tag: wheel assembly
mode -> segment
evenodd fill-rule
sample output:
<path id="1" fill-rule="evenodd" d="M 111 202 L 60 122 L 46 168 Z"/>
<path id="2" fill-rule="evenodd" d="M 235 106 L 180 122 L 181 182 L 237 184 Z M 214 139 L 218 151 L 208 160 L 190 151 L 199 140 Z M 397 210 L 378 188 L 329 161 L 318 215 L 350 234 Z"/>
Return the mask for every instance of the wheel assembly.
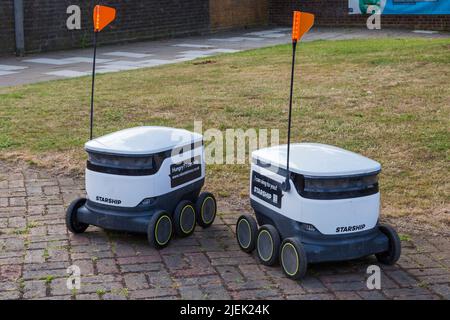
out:
<path id="1" fill-rule="evenodd" d="M 387 251 L 380 253 L 376 254 L 376 257 L 379 262 L 388 265 L 392 265 L 396 263 L 400 257 L 401 253 L 401 242 L 399 237 L 396 231 L 390 226 L 382 223 L 379 227 L 380 231 L 387 236 L 389 243 L 389 247 Z"/>
<path id="2" fill-rule="evenodd" d="M 186 237 L 190 235 L 194 232 L 196 223 L 196 212 L 193 203 L 189 201 L 185 200 L 179 203 L 175 209 L 174 214 L 174 224 L 175 230 L 177 235 L 181 237 Z"/>
<path id="3" fill-rule="evenodd" d="M 155 213 L 149 223 L 148 228 L 147 235 L 149 243 L 156 248 L 159 249 L 166 247 L 169 243 L 171 239 L 172 235 L 173 225 L 172 220 L 169 214 L 164 211 L 159 211 Z"/>
<path id="4" fill-rule="evenodd" d="M 274 226 L 270 225 L 263 225 L 258 231 L 256 243 L 257 253 L 259 259 L 262 264 L 270 266 L 275 264 L 278 260 L 280 244 L 280 238 L 279 234 L 277 230 Z"/>
<path id="5" fill-rule="evenodd" d="M 215 219 L 216 215 L 217 207 L 215 198 L 213 194 L 208 192 L 204 192 L 199 195 L 196 204 L 197 224 L 204 228 L 210 227 L 213 223 Z"/>
<path id="6" fill-rule="evenodd" d="M 239 246 L 244 252 L 251 253 L 255 249 L 256 241 L 256 237 L 258 230 L 257 221 L 251 216 L 246 214 L 240 216 L 237 222 L 236 227 L 236 233 L 237 241 Z"/>
<path id="7" fill-rule="evenodd" d="M 303 278 L 305 276 L 307 269 L 307 259 L 305 251 L 303 245 L 298 241 L 294 238 L 289 238 L 284 240 L 281 246 L 280 256 L 280 260 L 283 271 L 288 277 L 295 280 Z"/>
<path id="8" fill-rule="evenodd" d="M 86 198 L 78 198 L 71 203 L 67 209 L 66 214 L 66 225 L 69 231 L 73 233 L 82 233 L 88 228 L 89 224 L 83 223 L 78 221 L 77 216 L 78 209 L 83 206 L 86 202 Z"/>

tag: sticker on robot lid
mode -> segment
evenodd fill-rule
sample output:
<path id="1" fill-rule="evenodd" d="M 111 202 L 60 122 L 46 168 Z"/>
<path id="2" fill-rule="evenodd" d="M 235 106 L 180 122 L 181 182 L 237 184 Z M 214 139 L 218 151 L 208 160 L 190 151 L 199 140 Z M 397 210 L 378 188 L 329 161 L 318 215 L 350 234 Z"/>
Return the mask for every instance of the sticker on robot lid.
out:
<path id="1" fill-rule="evenodd" d="M 254 196 L 276 207 L 281 208 L 281 202 L 282 194 L 281 183 L 267 177 L 256 172 L 252 172 L 252 182 L 251 191 Z"/>
<path id="2" fill-rule="evenodd" d="M 173 164 L 170 167 L 170 172 L 169 176 L 171 180 L 171 187 L 173 188 L 191 181 L 201 177 L 201 161 L 200 157 L 193 157 L 182 162 Z"/>

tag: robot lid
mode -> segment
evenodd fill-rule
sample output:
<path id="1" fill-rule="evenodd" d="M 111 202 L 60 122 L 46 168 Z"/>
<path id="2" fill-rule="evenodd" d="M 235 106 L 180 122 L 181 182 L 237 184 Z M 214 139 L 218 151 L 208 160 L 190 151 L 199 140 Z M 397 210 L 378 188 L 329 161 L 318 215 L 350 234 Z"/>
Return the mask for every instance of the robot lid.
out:
<path id="1" fill-rule="evenodd" d="M 381 165 L 377 162 L 361 155 L 333 146 L 323 144 L 311 143 L 298 143 L 296 144 L 291 144 L 290 165 L 290 171 L 307 176 L 325 177 L 336 176 L 344 176 L 364 174 L 378 172 L 381 170 Z M 286 169 L 286 164 L 287 150 L 286 145 L 281 145 L 257 150 L 252 153 L 252 158 L 254 161 L 258 160 L 265 164 L 269 164 L 277 168 Z"/>
<path id="2" fill-rule="evenodd" d="M 140 126 L 119 131 L 108 134 L 89 141 L 85 145 L 86 152 L 93 152 L 120 155 L 148 155 L 170 150 L 179 147 L 184 147 L 191 144 L 201 143 L 203 135 L 182 129 L 156 126 Z"/>

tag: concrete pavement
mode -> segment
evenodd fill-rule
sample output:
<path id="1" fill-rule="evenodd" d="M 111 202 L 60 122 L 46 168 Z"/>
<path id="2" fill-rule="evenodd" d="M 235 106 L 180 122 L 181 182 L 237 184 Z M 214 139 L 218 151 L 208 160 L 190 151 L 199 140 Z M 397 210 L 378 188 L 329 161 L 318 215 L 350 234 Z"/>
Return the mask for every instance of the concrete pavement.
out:
<path id="1" fill-rule="evenodd" d="M 192 60 L 197 58 L 211 56 L 223 53 L 230 53 L 257 48 L 271 46 L 290 42 L 290 28 L 268 27 L 261 29 L 244 30 L 173 39 L 130 43 L 110 46 L 103 46 L 98 49 L 97 72 L 104 73 L 143 68 Z M 31 83 L 50 80 L 77 77 L 90 74 L 92 66 L 92 48 L 29 55 L 21 58 L 13 57 L 0 57 L 0 87 Z M 318 40 L 336 40 L 360 38 L 389 37 L 407 37 L 450 38 L 450 33 L 434 33 L 406 30 L 399 30 L 385 29 L 372 31 L 360 28 L 322 28 L 316 27 L 305 37 L 305 41 Z"/>

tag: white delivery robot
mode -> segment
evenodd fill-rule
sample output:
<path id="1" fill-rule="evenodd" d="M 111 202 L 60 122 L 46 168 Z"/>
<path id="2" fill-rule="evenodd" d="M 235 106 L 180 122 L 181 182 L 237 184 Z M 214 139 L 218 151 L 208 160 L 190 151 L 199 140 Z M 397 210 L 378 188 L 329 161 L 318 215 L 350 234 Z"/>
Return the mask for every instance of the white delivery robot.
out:
<path id="1" fill-rule="evenodd" d="M 287 151 L 286 145 L 272 147 L 253 151 L 250 178 L 250 197 L 257 221 L 250 215 L 244 215 L 239 218 L 236 227 L 236 231 L 239 247 L 246 252 L 252 252 L 256 247 L 259 260 L 266 265 L 272 265 L 279 261 L 286 275 L 291 278 L 298 279 L 304 277 L 308 263 L 348 260 L 375 254 L 379 261 L 386 264 L 393 264 L 399 259 L 401 248 L 399 237 L 393 228 L 379 223 L 380 201 L 378 178 L 381 168 L 379 163 L 355 153 L 329 145 L 310 143 L 291 144 L 291 155 L 289 177 L 289 191 L 285 186 Z"/>
<path id="2" fill-rule="evenodd" d="M 288 144 L 253 151 L 250 178 L 250 195 L 251 205 L 255 213 L 256 220 L 250 215 L 242 215 L 238 220 L 236 226 L 236 234 L 239 247 L 244 251 L 249 253 L 256 249 L 260 262 L 265 265 L 273 265 L 279 261 L 285 274 L 292 279 L 301 279 L 305 274 L 309 263 L 346 260 L 354 259 L 374 254 L 381 263 L 393 264 L 399 259 L 401 252 L 401 245 L 398 235 L 392 227 L 379 223 L 380 199 L 378 177 L 382 166 L 377 162 L 355 153 L 336 147 L 322 144 L 310 143 L 290 144 L 290 137 L 293 81 L 296 43 L 302 37 L 297 28 L 304 33 L 313 25 L 314 16 L 306 13 L 295 12 L 293 28 L 293 58 L 291 80 L 291 93 L 289 109 Z"/>
<path id="3" fill-rule="evenodd" d="M 200 193 L 205 180 L 205 165 L 202 135 L 185 130 L 165 127 L 145 126 L 122 130 L 91 140 L 84 145 L 88 154 L 87 167 L 85 172 L 87 199 L 78 199 L 72 202 L 67 211 L 66 220 L 68 229 L 75 233 L 84 232 L 89 224 L 108 229 L 147 233 L 149 242 L 157 248 L 165 247 L 171 239 L 173 230 L 181 237 L 188 236 L 194 232 L 196 223 L 203 227 L 208 227 L 213 223 L 216 213 L 216 202 L 212 193 Z"/>
<path id="4" fill-rule="evenodd" d="M 93 123 L 96 43 L 97 33 L 115 19 L 115 9 L 98 5 L 94 7 L 94 53 L 92 79 L 90 125 L 90 140 L 84 146 L 88 154 L 87 167 L 85 172 L 87 197 L 74 200 L 66 210 L 66 226 L 72 233 L 82 233 L 91 225 L 108 229 L 142 233 L 146 233 L 150 244 L 159 249 L 168 245 L 174 232 L 179 236 L 184 237 L 191 235 L 194 231 L 196 224 L 206 228 L 213 224 L 216 214 L 216 200 L 211 193 L 201 191 L 205 178 L 205 167 L 203 137 L 199 134 L 180 129 L 154 126 L 145 126 L 126 129 L 93 139 Z"/>

